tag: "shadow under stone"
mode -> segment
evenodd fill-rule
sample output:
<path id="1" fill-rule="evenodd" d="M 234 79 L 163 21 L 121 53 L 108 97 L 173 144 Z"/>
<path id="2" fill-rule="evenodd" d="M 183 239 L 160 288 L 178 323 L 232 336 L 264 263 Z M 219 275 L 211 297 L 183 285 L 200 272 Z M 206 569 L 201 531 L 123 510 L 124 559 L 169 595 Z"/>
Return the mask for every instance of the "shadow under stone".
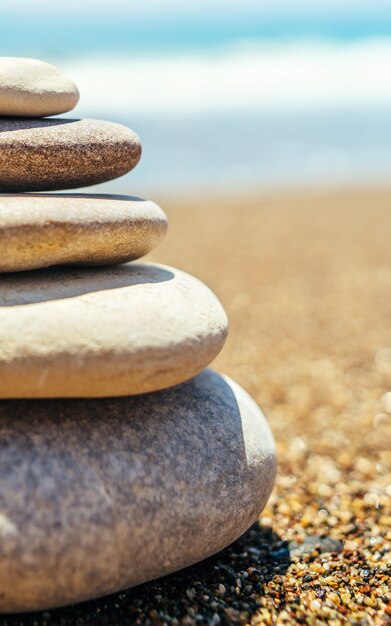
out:
<path id="1" fill-rule="evenodd" d="M 57 200 L 58 199 L 65 199 L 69 198 L 71 200 L 78 198 L 88 200 L 92 200 L 96 201 L 102 199 L 102 200 L 134 202 L 144 203 L 149 201 L 139 197 L 121 194 L 77 193 L 73 193 L 33 192 L 25 192 L 21 193 L 2 193 L 0 196 L 0 209 L 1 207 L 1 200 L 4 198 L 10 198 L 17 199 L 18 197 L 22 199 L 27 198 L 41 198 Z"/>
<path id="2" fill-rule="evenodd" d="M 23 130 L 27 130 L 39 128 L 49 128 L 53 126 L 58 126 L 82 121 L 79 119 L 55 118 L 23 118 L 0 116 L 0 133 L 5 132 L 9 132 Z"/>
<path id="3" fill-rule="evenodd" d="M 28 304 L 58 300 L 80 296 L 84 294 L 140 285 L 141 284 L 165 282 L 174 279 L 174 274 L 170 271 L 158 266 L 140 263 L 132 263 L 123 265 L 104 267 L 83 268 L 55 267 L 30 271 L 4 274 L 0 276 L 0 307 L 22 306 Z"/>

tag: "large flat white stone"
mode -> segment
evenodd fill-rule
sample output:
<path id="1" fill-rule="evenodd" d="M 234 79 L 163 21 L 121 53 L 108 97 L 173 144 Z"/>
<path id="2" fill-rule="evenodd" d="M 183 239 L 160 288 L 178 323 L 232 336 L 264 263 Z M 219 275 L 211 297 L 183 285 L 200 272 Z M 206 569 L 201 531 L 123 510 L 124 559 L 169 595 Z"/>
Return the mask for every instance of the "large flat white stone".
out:
<path id="1" fill-rule="evenodd" d="M 223 347 L 227 333 L 227 319 L 221 304 L 209 288 L 196 278 L 174 268 L 150 263 L 132 263 L 108 268 L 54 268 L 21 273 L 0 275 L 0 398 L 69 397 L 96 397 L 126 395 L 148 392 L 174 385 L 189 379 L 210 363 Z"/>

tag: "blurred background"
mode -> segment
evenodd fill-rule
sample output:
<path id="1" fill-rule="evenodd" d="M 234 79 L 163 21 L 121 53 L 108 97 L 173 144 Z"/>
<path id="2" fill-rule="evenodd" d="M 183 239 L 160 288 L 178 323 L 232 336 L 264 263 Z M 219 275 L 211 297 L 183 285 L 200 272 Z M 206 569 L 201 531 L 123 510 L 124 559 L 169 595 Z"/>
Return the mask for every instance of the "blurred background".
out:
<path id="1" fill-rule="evenodd" d="M 157 200 L 169 215 L 169 234 L 150 258 L 185 269 L 205 281 L 219 295 L 230 320 L 230 338 L 213 366 L 234 378 L 248 390 L 264 409 L 276 438 L 279 466 L 275 490 L 261 521 L 284 541 L 322 535 L 343 541 L 344 551 L 335 558 L 329 555 L 291 565 L 297 597 L 292 600 L 289 584 L 282 597 L 266 585 L 260 592 L 262 605 L 272 616 L 261 623 L 342 623 L 386 625 L 386 571 L 390 556 L 391 494 L 391 184 L 391 0 L 140 0 L 136 3 L 128 0 L 0 0 L 0 55 L 32 56 L 49 61 L 66 70 L 80 87 L 81 101 L 72 116 L 98 117 L 126 124 L 140 134 L 144 153 L 140 165 L 127 176 L 95 189 L 101 192 L 123 192 Z M 277 556 L 272 556 L 271 584 L 286 585 Z M 184 590 L 174 592 L 172 602 L 186 605 L 188 599 Z M 228 623 L 251 623 L 248 613 Z M 228 608 L 236 616 L 237 602 Z"/>
<path id="2" fill-rule="evenodd" d="M 58 65 L 71 74 L 82 92 L 77 115 L 109 118 L 137 128 L 144 146 L 143 164 L 125 181 L 137 193 L 200 187 L 231 188 L 237 185 L 284 186 L 344 185 L 357 181 L 372 183 L 385 182 L 391 170 L 391 5 L 388 0 L 271 0 L 143 0 L 135 3 L 127 0 L 69 0 L 60 3 L 49 0 L 1 0 L 0 55 L 41 57 Z"/>

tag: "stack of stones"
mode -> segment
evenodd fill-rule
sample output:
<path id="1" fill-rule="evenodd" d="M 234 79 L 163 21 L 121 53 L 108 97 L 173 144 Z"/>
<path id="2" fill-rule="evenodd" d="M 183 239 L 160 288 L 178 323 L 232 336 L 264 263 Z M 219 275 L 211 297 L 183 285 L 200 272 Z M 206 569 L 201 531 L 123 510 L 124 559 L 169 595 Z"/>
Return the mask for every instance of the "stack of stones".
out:
<path id="1" fill-rule="evenodd" d="M 9 612 L 37 610 L 95 598 L 156 578 L 204 559 L 231 543 L 257 519 L 271 492 L 276 468 L 273 439 L 261 411 L 243 389 L 227 378 L 205 368 L 221 350 L 227 334 L 227 318 L 216 296 L 199 280 L 175 268 L 151 263 L 130 262 L 148 253 L 164 236 L 167 223 L 163 211 L 152 202 L 128 196 L 36 192 L 74 188 L 107 181 L 130 171 L 139 161 L 141 149 L 137 134 L 123 126 L 103 121 L 44 117 L 64 113 L 76 105 L 79 93 L 73 82 L 50 64 L 29 59 L 1 58 L 0 63 L 0 415 L 0 611 Z"/>

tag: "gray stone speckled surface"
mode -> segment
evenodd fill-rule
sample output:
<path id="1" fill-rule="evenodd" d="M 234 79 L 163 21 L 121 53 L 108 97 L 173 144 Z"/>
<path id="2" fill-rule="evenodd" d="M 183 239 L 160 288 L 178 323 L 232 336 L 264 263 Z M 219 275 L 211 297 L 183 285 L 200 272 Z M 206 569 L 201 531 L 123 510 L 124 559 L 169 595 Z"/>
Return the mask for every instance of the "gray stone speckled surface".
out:
<path id="1" fill-rule="evenodd" d="M 222 305 L 210 289 L 196 278 L 175 268 L 158 264 L 135 263 L 99 268 L 55 268 L 10 274 L 0 274 L 0 398 L 93 397 L 129 395 L 154 391 L 180 383 L 197 374 L 215 358 L 224 345 L 228 330 L 227 318 Z"/>
<path id="2" fill-rule="evenodd" d="M 273 439 L 266 421 L 256 404 L 237 384 L 206 369 L 193 380 L 171 389 L 142 396 L 91 400 L 2 400 L 0 406 L 0 609 L 4 612 L 35 610 L 79 601 L 107 594 L 185 567 L 218 551 L 242 534 L 256 519 L 270 495 L 275 475 L 275 456 Z"/>
<path id="3" fill-rule="evenodd" d="M 167 227 L 167 219 L 163 211 L 153 202 L 129 196 L 89 194 L 50 194 L 27 193 L 23 194 L 0 194 L 0 272 L 10 272 L 27 270 L 63 264 L 104 265 L 134 260 L 148 253 L 164 237 Z"/>
<path id="4" fill-rule="evenodd" d="M 141 145 L 138 136 L 130 129 L 118 124 L 105 121 L 55 118 L 51 119 L 18 118 L 0 118 L 0 192 L 37 191 L 56 190 L 80 187 L 101 183 L 121 176 L 135 167 L 141 156 Z"/>

